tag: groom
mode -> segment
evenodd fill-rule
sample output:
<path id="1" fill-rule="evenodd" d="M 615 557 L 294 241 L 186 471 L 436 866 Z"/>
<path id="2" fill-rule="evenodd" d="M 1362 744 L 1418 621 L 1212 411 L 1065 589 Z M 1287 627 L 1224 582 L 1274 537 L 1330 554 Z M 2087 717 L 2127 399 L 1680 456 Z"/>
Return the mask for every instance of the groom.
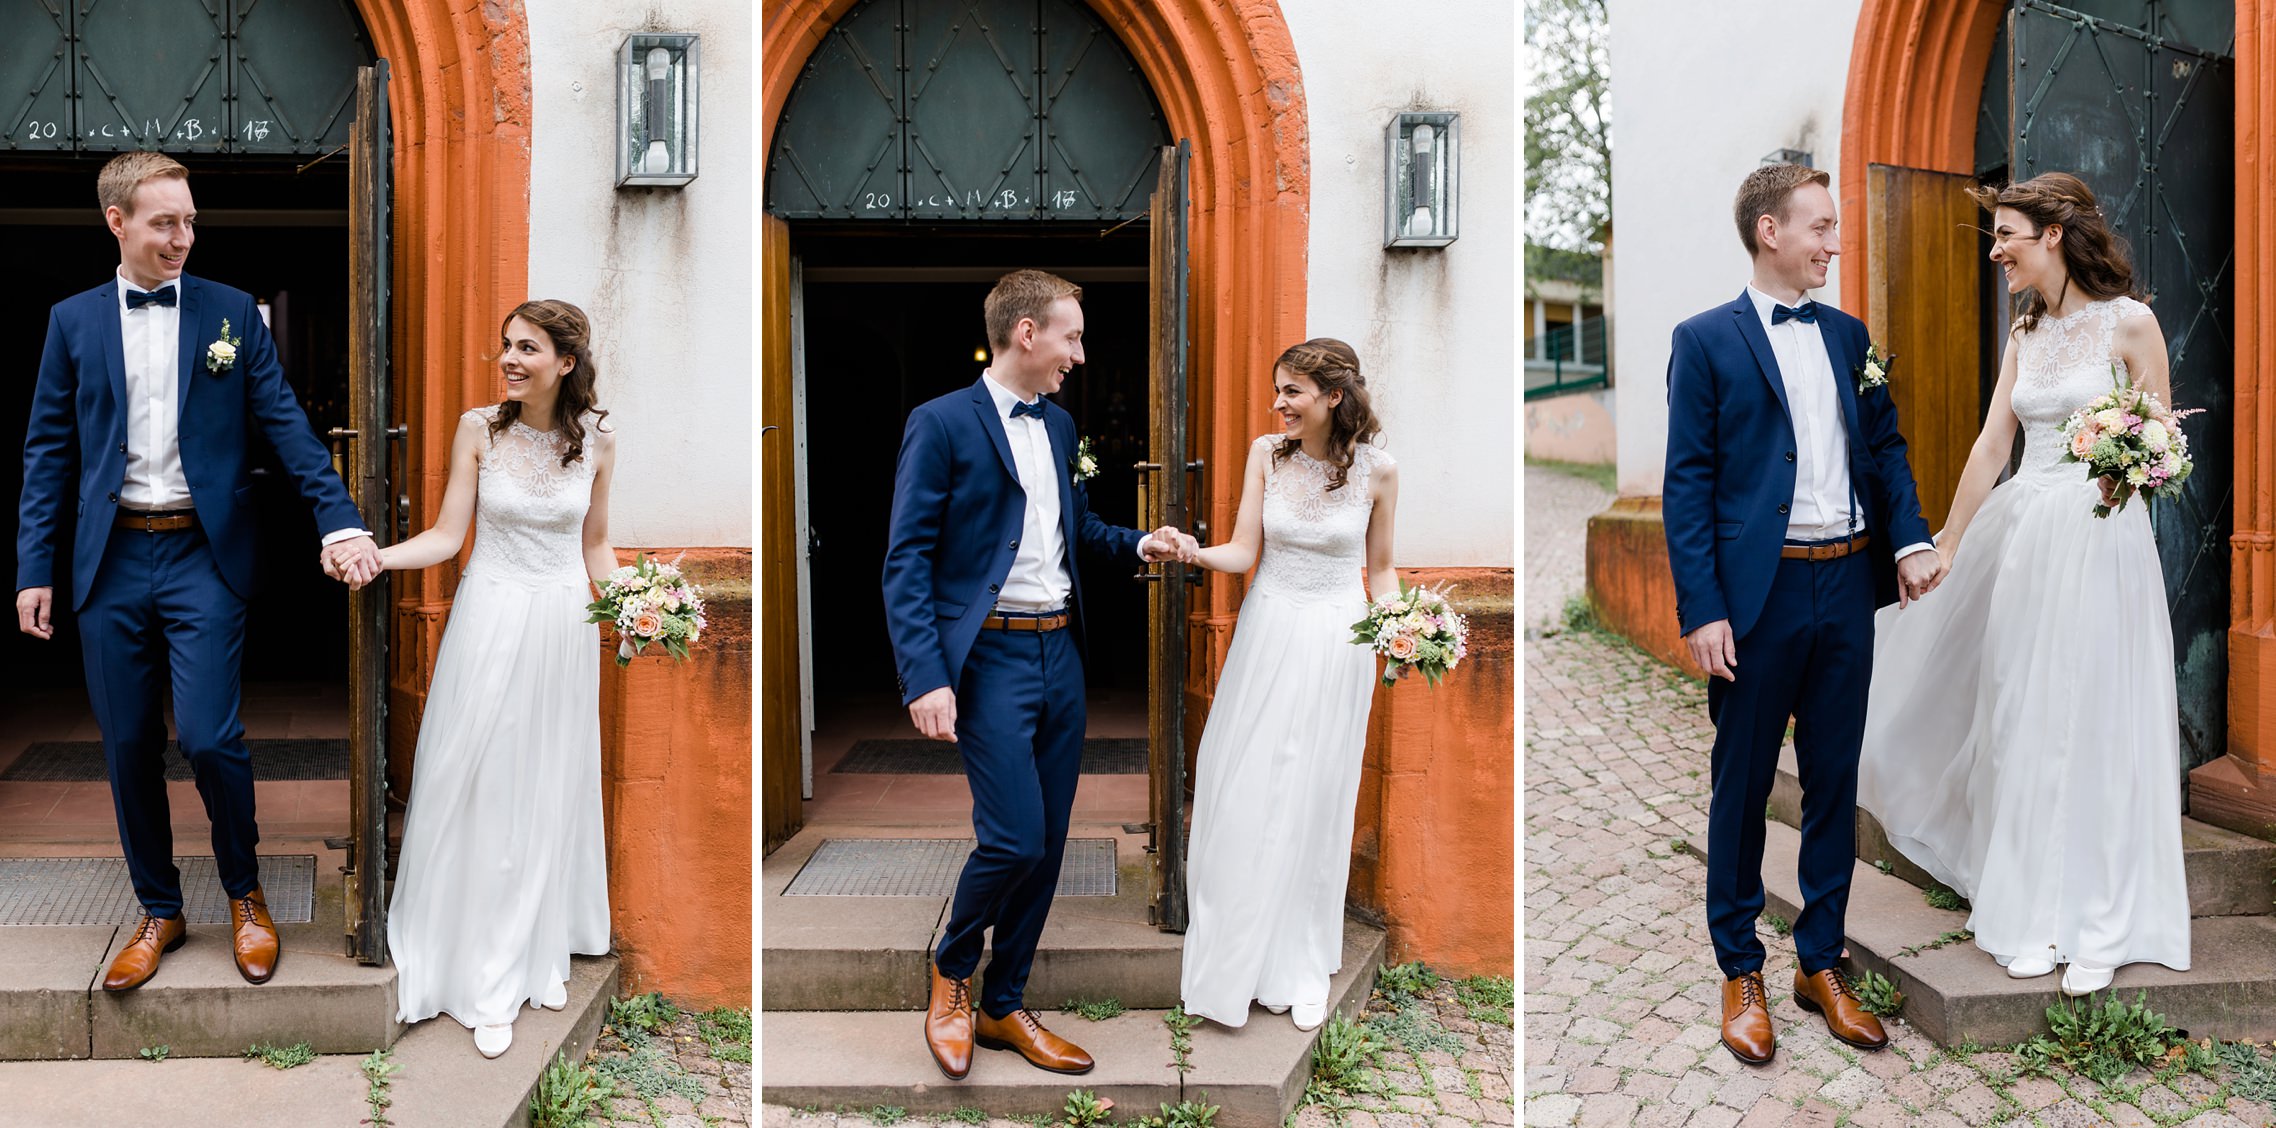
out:
<path id="1" fill-rule="evenodd" d="M 1753 261 L 1752 282 L 1736 300 L 1685 320 L 1673 333 L 1663 514 L 1682 630 L 1693 657 L 1709 677 L 1709 709 L 1714 722 L 1707 892 L 1709 925 L 1723 983 L 1722 1043 L 1744 1063 L 1765 1064 L 1775 1052 L 1755 921 L 1763 906 L 1764 816 L 1790 716 L 1804 795 L 1798 872 L 1804 906 L 1792 930 L 1799 961 L 1793 992 L 1803 1009 L 1823 1013 L 1833 1035 L 1858 1048 L 1880 1050 L 1888 1040 L 1876 1017 L 1860 1008 L 1839 965 L 1852 866 L 1857 769 L 1870 681 L 1876 607 L 1926 594 L 1941 579 L 1941 564 L 1920 511 L 1896 414 L 1878 367 L 1867 367 L 1867 330 L 1857 319 L 1805 296 L 1823 283 L 1841 243 L 1827 173 L 1784 163 L 1758 168 L 1741 183 L 1735 213 L 1739 236 Z"/>
<path id="2" fill-rule="evenodd" d="M 925 1038 L 937 1066 L 952 1080 L 966 1077 L 974 1045 L 1016 1051 L 1038 1068 L 1074 1075 L 1092 1069 L 1090 1055 L 1044 1028 L 1023 1002 L 1023 990 L 1053 897 L 1077 783 L 1085 725 L 1081 575 L 1070 552 L 1077 545 L 1104 560 L 1191 558 L 1194 541 L 1169 526 L 1150 534 L 1108 525 L 1088 509 L 1086 488 L 1071 471 L 1078 447 L 1073 418 L 1044 395 L 1057 392 L 1071 367 L 1083 363 L 1081 288 L 1043 271 L 1019 270 L 1001 277 L 983 304 L 993 364 L 973 386 L 917 406 L 908 419 L 897 465 L 883 588 L 900 689 L 915 726 L 928 738 L 955 742 L 971 788 L 976 846 L 961 873 L 945 929 L 933 955 Z M 994 945 L 983 996 L 974 1001 L 970 983 L 990 928 Z"/>
<path id="3" fill-rule="evenodd" d="M 57 550 L 67 537 L 74 553 L 68 595 L 79 622 L 89 697 L 102 735 L 120 837 L 143 918 L 104 974 L 103 989 L 122 992 L 141 986 L 186 938 L 162 758 L 166 732 L 158 704 L 170 688 L 179 740 L 210 820 L 219 878 L 230 903 L 235 962 L 246 981 L 265 983 L 278 963 L 278 938 L 258 882 L 253 778 L 239 713 L 239 677 L 256 539 L 249 473 L 257 429 L 316 513 L 326 572 L 360 584 L 378 572 L 377 550 L 282 374 L 270 335 L 251 295 L 183 274 L 197 215 L 184 166 L 157 152 L 128 152 L 108 162 L 97 176 L 98 201 L 121 256 L 115 277 L 52 308 L 27 431 L 19 529 L 16 607 L 21 631 L 41 639 L 53 638 Z"/>

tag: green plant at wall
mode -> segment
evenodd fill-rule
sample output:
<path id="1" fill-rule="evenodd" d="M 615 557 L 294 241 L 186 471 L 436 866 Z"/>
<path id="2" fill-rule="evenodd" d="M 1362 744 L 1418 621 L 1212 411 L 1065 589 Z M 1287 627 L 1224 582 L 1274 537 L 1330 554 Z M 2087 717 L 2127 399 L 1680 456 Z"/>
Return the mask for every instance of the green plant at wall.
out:
<path id="1" fill-rule="evenodd" d="M 1111 1100 L 1096 1097 L 1091 1091 L 1079 1089 L 1070 1092 L 1065 1100 L 1061 1114 L 1063 1123 L 1069 1128 L 1089 1128 L 1106 1123 L 1110 1117 L 1114 1105 Z"/>
<path id="2" fill-rule="evenodd" d="M 1515 991 L 1513 978 L 1506 976 L 1478 975 L 1456 981 L 1456 1000 L 1466 1008 L 1471 1021 L 1514 1028 Z"/>
<path id="3" fill-rule="evenodd" d="M 392 1076 L 402 1068 L 391 1060 L 391 1050 L 375 1050 L 359 1064 L 359 1069 L 367 1080 L 366 1102 L 371 1114 L 365 1122 L 375 1128 L 390 1128 L 393 1122 L 386 1117 L 385 1110 L 392 1105 L 390 1090 Z"/>
<path id="4" fill-rule="evenodd" d="M 257 1060 L 279 1070 L 287 1070 L 313 1061 L 317 1056 L 308 1042 L 304 1041 L 293 1045 L 280 1047 L 264 1043 L 256 1043 L 248 1047 L 242 1054 L 244 1058 Z"/>
<path id="5" fill-rule="evenodd" d="M 610 1085 L 590 1066 L 570 1063 L 564 1053 L 558 1053 L 542 1074 L 529 1105 L 531 1128 L 593 1128 L 597 1123 L 593 1114 L 600 1110 L 614 1093 Z"/>
<path id="6" fill-rule="evenodd" d="M 160 1044 L 154 1046 L 144 1047 L 138 1050 L 138 1055 L 141 1059 L 155 1063 L 163 1062 L 170 1055 L 170 1044 Z"/>
<path id="7" fill-rule="evenodd" d="M 1866 971 L 1853 981 L 1855 994 L 1861 1008 L 1874 1015 L 1881 1017 L 1891 1017 L 1900 1012 L 1905 998 L 1891 979 L 1873 971 Z"/>
<path id="8" fill-rule="evenodd" d="M 2046 1009 L 2050 1032 L 2031 1038 L 2014 1049 L 2022 1072 L 2049 1075 L 2058 1066 L 2100 1083 L 2110 1083 L 2134 1068 L 2154 1069 L 2163 1064 L 2170 1051 L 2187 1041 L 2164 1017 L 2146 1008 L 2146 991 L 2138 993 L 2135 1002 L 2125 1004 L 2115 990 L 2105 999 L 2097 995 L 2078 1002 L 2064 1001 Z"/>

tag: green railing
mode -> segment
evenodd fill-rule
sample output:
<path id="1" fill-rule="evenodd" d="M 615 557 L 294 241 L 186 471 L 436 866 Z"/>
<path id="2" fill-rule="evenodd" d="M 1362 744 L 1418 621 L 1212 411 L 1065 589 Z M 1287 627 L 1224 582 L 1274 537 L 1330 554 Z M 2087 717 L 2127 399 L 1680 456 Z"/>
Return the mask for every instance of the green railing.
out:
<path id="1" fill-rule="evenodd" d="M 1611 376 L 1608 348 L 1607 318 L 1598 316 L 1585 319 L 1578 323 L 1558 326 L 1535 338 L 1525 362 L 1525 399 L 1531 401 L 1609 385 Z"/>

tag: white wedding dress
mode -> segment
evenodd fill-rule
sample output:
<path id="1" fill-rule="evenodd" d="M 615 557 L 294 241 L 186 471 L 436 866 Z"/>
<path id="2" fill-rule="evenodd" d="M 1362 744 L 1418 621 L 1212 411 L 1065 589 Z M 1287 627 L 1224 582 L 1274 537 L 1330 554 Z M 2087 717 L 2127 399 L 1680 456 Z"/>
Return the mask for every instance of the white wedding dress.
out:
<path id="1" fill-rule="evenodd" d="M 1352 642 L 1352 625 L 1366 616 L 1365 539 L 1372 512 L 1370 474 L 1394 460 L 1378 446 L 1360 444 L 1343 487 L 1330 491 L 1329 468 L 1298 451 L 1275 465 L 1268 453 L 1282 438 L 1268 434 L 1255 443 L 1268 452 L 1261 559 L 1246 595 L 1197 755 L 1188 867 L 1189 926 L 1184 939 L 1181 987 L 1184 1010 L 1234 1028 L 1246 1023 L 1251 999 L 1272 1006 L 1321 1004 L 1342 961 L 1342 919 L 1366 726 L 1377 669 L 1373 651 Z"/>
<path id="2" fill-rule="evenodd" d="M 2145 504 L 2138 498 L 2105 520 L 2092 515 L 2099 493 L 2083 464 L 2062 461 L 2060 426 L 2071 413 L 2113 387 L 2114 339 L 2121 319 L 2151 315 L 2141 302 L 2122 297 L 2093 304 L 2021 336 L 2012 404 L 2026 437 L 2021 467 L 1991 492 L 1970 525 L 1943 585 L 1904 611 L 1892 605 L 1879 612 L 1868 717 L 1861 755 L 1858 797 L 1905 856 L 1971 901 L 1974 940 L 2003 966 L 2025 957 L 2103 970 L 2145 960 L 2185 971 L 2190 967 L 2190 914 L 2182 857 L 2180 775 L 2173 649 L 2163 576 Z"/>
<path id="3" fill-rule="evenodd" d="M 600 647 L 597 626 L 586 621 L 590 596 L 581 536 L 595 474 L 589 436 L 585 456 L 563 468 L 557 436 L 516 422 L 480 451 L 473 549 L 452 605 L 421 722 L 387 934 L 398 975 L 399 1021 L 416 1022 L 445 1012 L 468 1028 L 512 1022 L 525 1001 L 557 1005 L 564 999 L 571 954 L 605 954 L 610 940 L 600 785 L 598 694 Z M 496 406 L 474 411 L 488 424 Z"/>

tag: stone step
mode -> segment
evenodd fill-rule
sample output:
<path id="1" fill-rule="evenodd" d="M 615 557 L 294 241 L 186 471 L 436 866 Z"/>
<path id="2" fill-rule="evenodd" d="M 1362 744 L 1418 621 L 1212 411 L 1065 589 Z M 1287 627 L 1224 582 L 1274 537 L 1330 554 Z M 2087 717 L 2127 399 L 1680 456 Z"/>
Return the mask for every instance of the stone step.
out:
<path id="1" fill-rule="evenodd" d="M 882 1104 L 930 1114 L 979 1107 L 995 1118 L 1059 1114 L 1070 1090 L 1085 1089 L 1116 1102 L 1116 1120 L 1127 1120 L 1191 1098 L 1221 1107 L 1215 1123 L 1224 1128 L 1270 1128 L 1281 1125 L 1303 1093 L 1318 1032 L 1297 1031 L 1287 1017 L 1252 1008 L 1247 1024 L 1236 1031 L 1206 1021 L 1191 1032 L 1190 1073 L 1176 1069 L 1162 1009 L 1133 1010 L 1095 1024 L 1068 1013 L 1043 1013 L 1047 1026 L 1085 1048 L 1098 1064 L 1087 1076 L 1063 1076 L 1036 1069 L 1010 1052 L 978 1050 L 972 1071 L 963 1081 L 950 1081 L 938 1070 L 924 1042 L 920 1015 L 877 1010 L 771 1011 L 764 1016 L 760 1069 L 763 1102 L 776 1105 L 863 1110 Z M 1385 938 L 1381 930 L 1346 920 L 1342 969 L 1330 984 L 1334 1011 L 1354 1020 L 1362 1010 L 1384 958 Z"/>
<path id="2" fill-rule="evenodd" d="M 2192 915 L 2198 918 L 2276 913 L 2276 843 L 2183 817 L 2181 821 L 2185 869 Z M 1861 807 L 1857 813 L 1857 855 L 1868 864 L 1887 861 L 1893 874 L 1922 889 L 1935 882 L 1924 870 L 1896 850 L 1876 817 Z M 1799 827 L 1801 791 L 1794 747 L 1783 748 L 1770 806 L 1776 820 L 1791 827 Z"/>
<path id="3" fill-rule="evenodd" d="M 1889 976 L 1906 997 L 1901 1016 L 1941 1044 L 2009 1045 L 2047 1030 L 2046 1009 L 2060 1001 L 2059 973 L 2028 980 L 2010 979 L 1988 954 L 1967 940 L 1905 954 L 1965 927 L 1966 913 L 1930 908 L 1919 887 L 1859 861 L 1854 874 L 1846 921 L 1851 965 Z M 2276 1039 L 2276 965 L 2267 958 L 2276 948 L 2276 918 L 2236 915 L 2192 920 L 2192 970 L 2180 973 L 2157 965 L 2135 964 L 2117 970 L 2113 986 L 2128 1001 L 2146 991 L 2147 1005 L 2192 1036 L 2251 1041 Z M 1767 912 L 1796 920 L 1801 908 L 1796 865 L 1801 835 L 1793 828 L 1774 820 L 1768 827 L 1763 869 Z M 1791 992 L 1791 982 L 1769 983 L 1774 998 Z M 1687 847 L 1704 859 L 1704 842 L 1691 841 Z"/>
<path id="4" fill-rule="evenodd" d="M 0 927 L 0 1060 L 135 1059 L 144 1048 L 166 1045 L 170 1058 L 235 1057 L 255 1043 L 290 1045 L 305 1041 L 320 1054 L 359 1054 L 391 1046 L 402 1032 L 395 1020 L 396 976 L 393 967 L 366 967 L 344 956 L 342 889 L 338 882 L 319 882 L 311 922 L 278 925 L 282 953 L 273 979 L 259 986 L 245 982 L 235 967 L 228 928 L 220 925 L 191 925 L 184 946 L 165 956 L 157 976 L 136 990 L 114 994 L 100 990 L 100 979 L 112 956 L 132 938 L 133 926 Z"/>
<path id="5" fill-rule="evenodd" d="M 99 1128 L 153 1120 L 213 1117 L 246 1128 L 302 1128 L 363 1123 L 370 1115 L 361 1054 L 336 1054 L 282 1072 L 250 1061 L 171 1056 L 156 1065 L 139 1060 L 0 1061 L 0 1127 Z M 497 1060 L 481 1059 L 465 1029 L 446 1017 L 418 1024 L 394 1043 L 389 1059 L 400 1067 L 390 1083 L 390 1122 L 424 1128 L 520 1128 L 528 1123 L 527 1105 L 543 1069 L 562 1051 L 574 1062 L 590 1049 L 618 988 L 619 974 L 615 957 L 575 958 L 564 1011 L 525 1010 L 516 1025 L 514 1045 Z"/>
<path id="6" fill-rule="evenodd" d="M 929 958 L 947 914 L 949 897 L 841 897 L 783 896 L 783 891 L 827 835 L 808 828 L 762 861 L 761 1009 L 768 1011 L 915 1011 L 926 1006 Z M 1115 999 L 1132 1009 L 1166 1009 L 1178 1004 L 1182 938 L 1156 929 L 1147 920 L 1147 875 L 1143 854 L 1134 859 L 1124 849 L 1114 897 L 1066 896 L 1054 900 L 1025 994 L 1039 1006 L 1055 1007 L 1066 1001 Z"/>

